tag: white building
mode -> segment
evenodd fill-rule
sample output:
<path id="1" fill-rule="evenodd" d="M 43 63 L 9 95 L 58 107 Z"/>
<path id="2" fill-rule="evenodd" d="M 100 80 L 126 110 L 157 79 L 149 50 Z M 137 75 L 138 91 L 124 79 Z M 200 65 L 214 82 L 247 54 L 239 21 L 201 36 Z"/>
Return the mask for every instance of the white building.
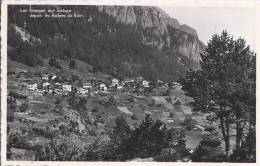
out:
<path id="1" fill-rule="evenodd" d="M 42 75 L 42 80 L 48 81 L 48 79 L 49 79 L 47 74 L 43 74 L 45 75 Z"/>
<path id="2" fill-rule="evenodd" d="M 149 82 L 145 80 L 141 81 L 143 82 L 143 86 L 145 87 L 149 87 Z"/>
<path id="3" fill-rule="evenodd" d="M 45 82 L 44 84 L 43 82 L 43 88 L 45 88 L 45 89 L 51 84 L 49 82 Z"/>
<path id="4" fill-rule="evenodd" d="M 123 90 L 125 88 L 123 86 L 119 85 L 117 86 L 117 90 Z"/>
<path id="5" fill-rule="evenodd" d="M 35 83 L 33 84 L 29 84 L 28 86 L 28 90 L 33 91 L 37 90 L 37 84 Z"/>
<path id="6" fill-rule="evenodd" d="M 63 91 L 70 92 L 72 91 L 72 86 L 68 84 L 64 84 L 62 87 Z"/>
<path id="7" fill-rule="evenodd" d="M 88 90 L 83 88 L 78 88 L 77 91 L 77 93 L 84 95 L 88 93 Z"/>
<path id="8" fill-rule="evenodd" d="M 101 85 L 100 83 L 100 90 L 103 91 L 107 91 L 107 86 L 106 85 L 102 83 Z"/>
<path id="9" fill-rule="evenodd" d="M 119 83 L 119 80 L 115 79 L 112 79 L 112 85 L 113 87 L 117 85 L 118 87 Z"/>
<path id="10" fill-rule="evenodd" d="M 83 86 L 84 89 L 92 89 L 92 87 L 91 83 L 84 83 Z"/>
<path id="11" fill-rule="evenodd" d="M 54 75 L 50 78 L 53 80 L 54 80 L 58 77 L 55 75 Z"/>

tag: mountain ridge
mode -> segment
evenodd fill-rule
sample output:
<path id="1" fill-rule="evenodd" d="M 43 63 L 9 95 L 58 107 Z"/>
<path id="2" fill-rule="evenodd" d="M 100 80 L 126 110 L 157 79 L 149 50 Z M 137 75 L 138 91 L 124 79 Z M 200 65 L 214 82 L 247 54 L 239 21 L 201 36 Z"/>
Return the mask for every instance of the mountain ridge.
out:
<path id="1" fill-rule="evenodd" d="M 32 8 L 39 9 L 44 7 L 48 9 L 55 9 L 59 8 L 70 9 L 85 16 L 81 18 L 30 18 L 27 13 L 19 13 L 21 8 L 27 9 L 30 7 L 24 5 L 20 6 L 9 6 L 8 19 L 8 46 L 15 49 L 9 49 L 8 55 L 10 59 L 24 63 L 33 66 L 42 64 L 42 59 L 53 57 L 70 60 L 75 58 L 83 61 L 93 66 L 94 71 L 99 71 L 118 78 L 123 78 L 141 76 L 149 80 L 177 80 L 180 75 L 183 75 L 191 68 L 195 69 L 199 67 L 198 62 L 200 58 L 199 54 L 204 46 L 197 36 L 194 32 L 184 32 L 183 27 L 189 30 L 189 26 L 180 25 L 178 21 L 172 18 L 160 9 L 156 7 L 148 7 L 132 6 L 128 7 L 98 6 L 32 6 Z M 13 25 L 23 29 L 28 35 L 41 41 L 39 44 L 29 44 L 22 40 L 20 35 L 14 30 Z"/>

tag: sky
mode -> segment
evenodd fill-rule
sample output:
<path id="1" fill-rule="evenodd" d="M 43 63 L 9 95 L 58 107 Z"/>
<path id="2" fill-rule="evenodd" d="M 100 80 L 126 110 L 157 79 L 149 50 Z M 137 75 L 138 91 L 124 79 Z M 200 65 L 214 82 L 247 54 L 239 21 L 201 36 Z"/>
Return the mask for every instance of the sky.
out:
<path id="1" fill-rule="evenodd" d="M 229 34 L 233 35 L 236 40 L 239 36 L 240 37 L 244 38 L 247 42 L 251 49 L 255 51 L 256 45 L 256 28 L 255 22 L 256 12 L 254 8 L 248 8 L 224 7 L 226 8 L 220 7 L 178 7 L 164 6 L 160 6 L 164 11 L 172 17 L 177 19 L 181 24 L 186 24 L 195 29 L 197 32 L 199 39 L 206 44 L 213 34 L 217 33 L 221 33 L 224 29 L 228 31 Z"/>

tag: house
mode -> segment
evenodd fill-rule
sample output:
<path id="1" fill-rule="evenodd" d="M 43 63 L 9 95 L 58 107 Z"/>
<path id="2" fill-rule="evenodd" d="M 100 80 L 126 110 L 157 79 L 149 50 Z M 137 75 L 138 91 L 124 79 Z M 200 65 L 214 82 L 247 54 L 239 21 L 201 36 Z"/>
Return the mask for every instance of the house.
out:
<path id="1" fill-rule="evenodd" d="M 25 77 L 26 73 L 25 71 L 21 71 L 21 73 L 20 71 L 16 77 L 18 78 L 23 77 Z"/>
<path id="2" fill-rule="evenodd" d="M 112 78 L 112 86 L 114 87 L 119 85 L 119 80 L 118 80 L 114 78 L 113 80 Z"/>
<path id="3" fill-rule="evenodd" d="M 147 88 L 148 86 L 149 88 L 149 82 L 145 80 L 142 81 L 143 86 Z"/>
<path id="4" fill-rule="evenodd" d="M 29 91 L 33 91 L 37 90 L 37 84 L 35 83 L 31 84 L 28 84 L 28 89 Z"/>
<path id="5" fill-rule="evenodd" d="M 63 91 L 67 92 L 71 92 L 72 90 L 72 85 L 66 84 L 65 83 L 62 87 Z"/>
<path id="6" fill-rule="evenodd" d="M 157 82 L 157 86 L 160 87 L 164 85 L 164 82 L 162 80 L 158 80 Z"/>
<path id="7" fill-rule="evenodd" d="M 100 90 L 103 91 L 107 91 L 107 86 L 103 83 L 101 84 L 100 85 Z"/>
<path id="8" fill-rule="evenodd" d="M 77 88 L 77 93 L 80 94 L 84 95 L 88 93 L 89 91 L 87 89 L 81 88 Z"/>
<path id="9" fill-rule="evenodd" d="M 117 90 L 123 90 L 125 88 L 123 86 L 119 85 L 117 86 Z"/>
<path id="10" fill-rule="evenodd" d="M 42 80 L 48 81 L 48 79 L 49 79 L 47 74 L 43 74 L 45 75 L 42 75 Z"/>
<path id="11" fill-rule="evenodd" d="M 46 89 L 50 86 L 50 83 L 48 82 L 44 82 L 43 84 L 43 88 Z"/>
<path id="12" fill-rule="evenodd" d="M 88 90 L 93 88 L 92 84 L 90 83 L 92 82 L 85 82 L 87 83 L 83 83 L 83 87 L 84 89 L 88 89 Z"/>
<path id="13" fill-rule="evenodd" d="M 51 80 L 54 80 L 58 77 L 56 75 L 52 75 Z"/>

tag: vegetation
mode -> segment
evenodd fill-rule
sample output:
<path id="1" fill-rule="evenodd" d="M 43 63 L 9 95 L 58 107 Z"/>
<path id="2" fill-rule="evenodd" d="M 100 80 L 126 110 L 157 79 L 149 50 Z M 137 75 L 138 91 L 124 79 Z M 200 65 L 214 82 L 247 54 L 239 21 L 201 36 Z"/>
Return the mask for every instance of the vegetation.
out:
<path id="1" fill-rule="evenodd" d="M 148 115 L 135 129 L 131 129 L 123 117 L 117 118 L 113 129 L 110 134 L 111 140 L 107 142 L 102 142 L 98 140 L 89 146 L 84 147 L 84 145 L 77 139 L 75 139 L 79 141 L 71 141 L 71 138 L 61 137 L 54 138 L 47 146 L 37 146 L 37 160 L 44 160 L 55 161 L 53 160 L 66 161 L 76 160 L 79 161 L 123 161 L 132 159 L 138 157 L 144 157 L 159 156 L 155 158 L 159 161 L 163 159 L 163 158 L 167 158 L 167 161 L 172 161 L 181 160 L 189 156 L 188 150 L 186 149 L 184 137 L 184 133 L 180 131 L 173 129 L 167 129 L 164 123 L 160 121 L 153 121 Z M 166 151 L 174 151 L 174 153 L 167 153 L 167 156 L 164 152 Z"/>
<path id="2" fill-rule="evenodd" d="M 144 34 L 154 38 L 153 33 L 146 33 L 147 29 L 143 29 L 132 25 L 127 25 L 117 22 L 115 18 L 99 11 L 96 6 L 63 6 L 63 8 L 69 8 L 82 14 L 85 18 L 29 18 L 29 13 L 20 13 L 20 9 L 27 8 L 29 6 L 9 6 L 8 15 L 9 24 L 8 39 L 8 46 L 13 49 L 9 49 L 8 56 L 13 60 L 32 66 L 42 65 L 42 58 L 51 58 L 50 65 L 59 68 L 61 67 L 55 61 L 51 62 L 54 58 L 67 60 L 69 68 L 73 69 L 76 66 L 75 59 L 79 59 L 84 61 L 93 66 L 93 72 L 104 72 L 120 79 L 125 78 L 134 77 L 142 75 L 145 79 L 154 80 L 158 79 L 171 81 L 176 79 L 180 74 L 184 74 L 187 69 L 198 66 L 197 63 L 176 52 L 171 51 L 177 46 L 182 43 L 175 43 L 169 48 L 164 48 L 160 50 L 151 46 L 144 44 L 143 39 Z M 34 37 L 41 40 L 39 43 L 31 39 L 31 43 L 22 41 L 13 27 L 15 25 L 20 27 Z M 176 42 L 183 40 L 178 40 L 181 36 L 181 32 L 174 29 L 170 29 L 171 37 L 177 38 Z M 177 57 L 181 57 L 181 63 L 177 62 Z M 56 7 L 50 6 L 44 8 L 53 9 Z M 188 35 L 191 41 L 195 36 Z M 40 6 L 35 6 L 32 8 L 43 8 Z M 178 33 L 177 37 L 174 36 Z M 92 21 L 89 21 L 90 17 Z"/>
<path id="3" fill-rule="evenodd" d="M 219 120 L 222 134 L 225 145 L 225 155 L 226 161 L 229 161 L 230 155 L 230 132 L 231 124 L 235 124 L 236 128 L 236 148 L 237 150 L 241 149 L 241 142 L 247 137 L 251 137 L 253 132 L 255 131 L 255 107 L 256 67 L 256 59 L 255 55 L 246 44 L 246 42 L 242 39 L 235 40 L 224 30 L 221 35 L 215 34 L 209 42 L 205 52 L 201 54 L 201 59 L 200 63 L 201 69 L 197 71 L 190 70 L 185 77 L 183 77 L 180 81 L 186 94 L 194 98 L 193 107 L 194 105 L 194 110 L 199 111 L 207 112 L 212 114 L 210 120 L 214 121 Z M 255 144 L 253 140 L 248 147 L 247 155 L 250 156 L 250 161 L 255 161 L 255 154 L 252 148 Z"/>

